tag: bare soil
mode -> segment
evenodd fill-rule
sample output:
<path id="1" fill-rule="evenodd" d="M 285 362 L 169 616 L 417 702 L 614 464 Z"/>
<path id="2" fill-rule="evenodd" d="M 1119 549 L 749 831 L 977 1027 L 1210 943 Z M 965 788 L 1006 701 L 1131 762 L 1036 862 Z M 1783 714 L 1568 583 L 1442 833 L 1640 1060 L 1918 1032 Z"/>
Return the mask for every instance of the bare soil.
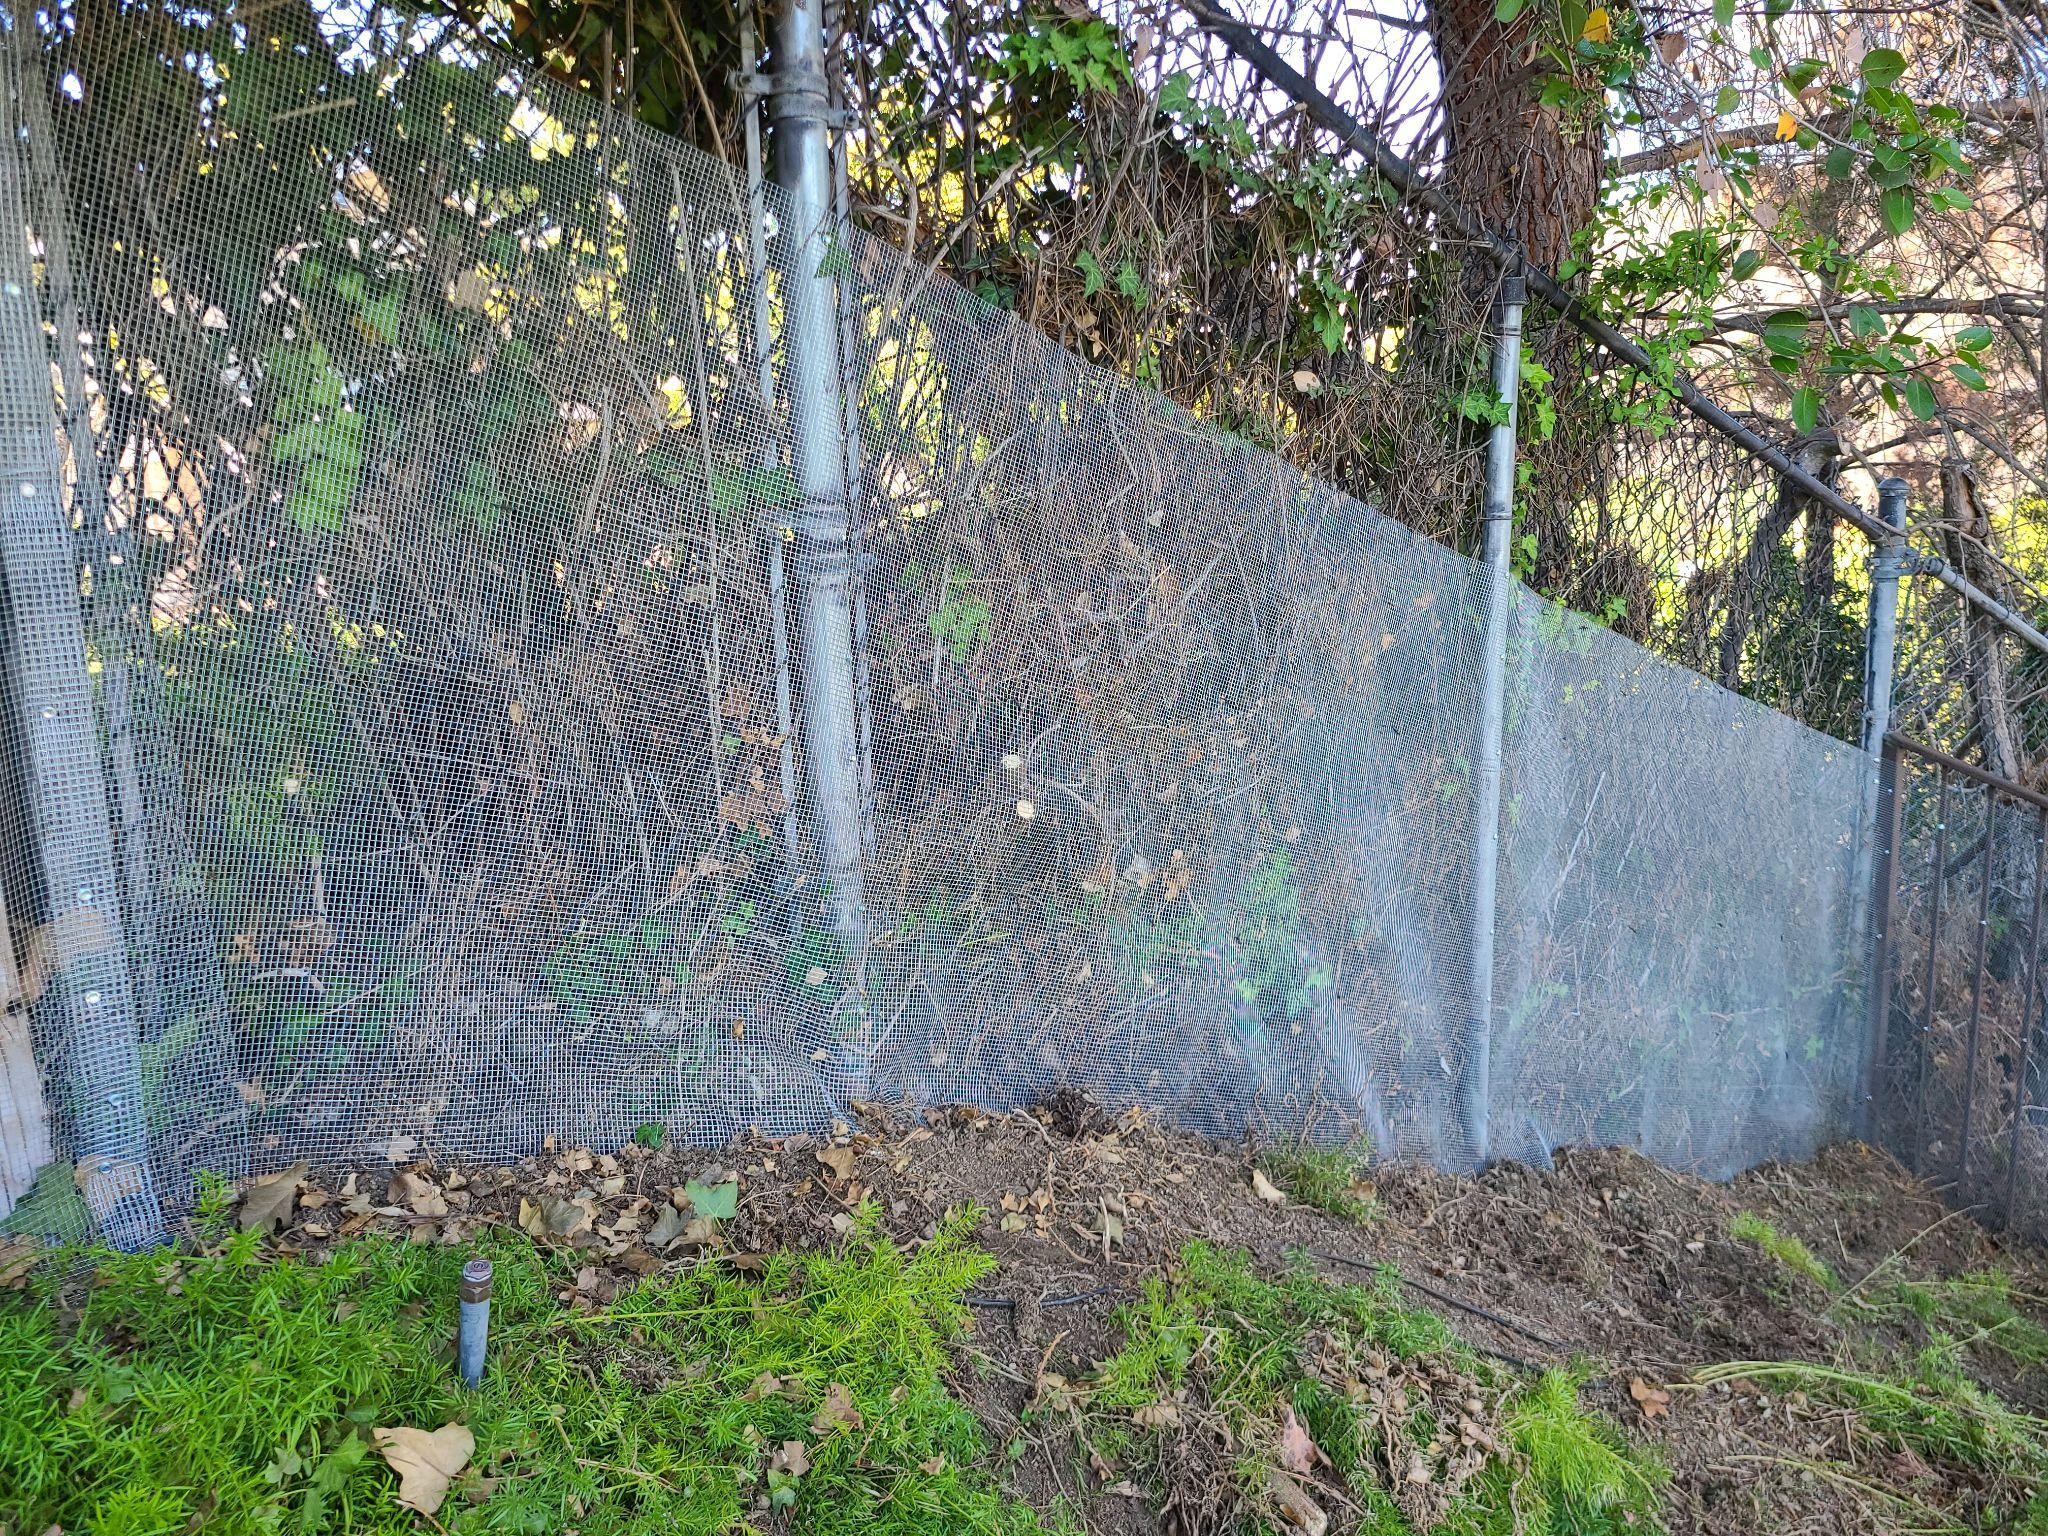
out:
<path id="1" fill-rule="evenodd" d="M 1625 1150 L 1568 1151 L 1552 1171 L 1503 1164 L 1470 1179 L 1394 1164 L 1371 1170 L 1377 1218 L 1361 1224 L 1254 1192 L 1252 1149 L 1197 1140 L 1074 1099 L 1008 1115 L 865 1107 L 859 1124 L 830 1140 L 741 1141 L 722 1149 L 559 1149 L 510 1167 L 391 1165 L 309 1177 L 275 1243 L 307 1251 L 366 1228 L 456 1244 L 486 1223 L 521 1226 L 588 1259 L 562 1304 L 591 1307 L 662 1266 L 837 1242 L 862 1199 L 873 1198 L 892 1237 L 915 1242 L 948 1210 L 972 1204 L 983 1210 L 978 1236 L 999 1266 L 979 1293 L 956 1384 L 999 1444 L 1014 1450 L 1013 1483 L 1042 1508 L 1063 1497 L 1095 1532 L 1163 1530 L 1145 1499 L 1121 1494 L 1052 1418 L 1023 1416 L 1049 1374 L 1078 1380 L 1119 1344 L 1118 1307 L 1194 1238 L 1245 1249 L 1276 1271 L 1302 1253 L 1334 1280 L 1393 1265 L 1417 1305 L 1440 1312 L 1471 1345 L 1517 1371 L 1581 1361 L 1590 1372 L 1586 1395 L 1672 1468 L 1666 1519 L 1674 1533 L 1882 1533 L 1908 1528 L 1896 1491 L 1980 1529 L 1990 1492 L 1962 1465 L 1932 1465 L 1862 1425 L 1854 1411 L 1744 1380 L 1701 1387 L 1693 1373 L 1720 1362 L 1796 1359 L 1882 1370 L 1928 1342 L 1910 1312 L 1849 1306 L 1729 1228 L 1746 1211 L 1805 1244 L 1853 1299 L 1904 1282 L 2002 1270 L 2024 1314 L 2048 1326 L 2048 1258 L 1950 1210 L 1884 1154 L 1858 1144 L 1831 1148 L 1807 1163 L 1765 1165 L 1721 1186 L 1663 1169 Z M 648 1238 L 689 1179 L 712 1183 L 738 1175 L 738 1211 L 714 1236 L 701 1228 L 655 1248 Z M 1978 1379 L 2019 1410 L 2048 1413 L 2048 1372 L 1972 1355 Z"/>

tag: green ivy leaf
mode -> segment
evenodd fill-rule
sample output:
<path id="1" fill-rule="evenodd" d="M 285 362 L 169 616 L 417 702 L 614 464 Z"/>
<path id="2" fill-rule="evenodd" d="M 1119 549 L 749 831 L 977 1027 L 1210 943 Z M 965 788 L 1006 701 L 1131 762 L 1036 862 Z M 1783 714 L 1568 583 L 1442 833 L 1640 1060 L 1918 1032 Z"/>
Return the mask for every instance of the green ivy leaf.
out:
<path id="1" fill-rule="evenodd" d="M 1504 26 L 1514 21 L 1524 8 L 1525 0 L 1497 0 L 1495 8 L 1495 20 Z"/>
<path id="2" fill-rule="evenodd" d="M 1880 198 L 1880 210 L 1884 224 L 1895 235 L 1902 235 L 1913 227 L 1915 220 L 1915 208 L 1913 192 L 1907 187 L 1898 187 L 1885 190 Z"/>
<path id="3" fill-rule="evenodd" d="M 1988 381 L 1978 368 L 1969 363 L 1957 361 L 1949 364 L 1950 373 L 1968 388 L 1974 391 L 1983 391 L 1988 389 Z"/>
<path id="4" fill-rule="evenodd" d="M 1835 146 L 1826 156 L 1824 164 L 1827 175 L 1835 180 L 1845 179 L 1851 175 L 1854 169 L 1856 157 L 1854 151 L 1850 146 Z"/>
<path id="5" fill-rule="evenodd" d="M 1898 51 L 1890 48 L 1876 48 L 1866 54 L 1861 64 L 1860 72 L 1867 85 L 1879 88 L 1888 88 L 1896 84 L 1905 74 L 1906 61 Z"/>
<path id="6" fill-rule="evenodd" d="M 692 1207 L 699 1216 L 719 1220 L 733 1219 L 737 1209 L 738 1181 L 734 1178 L 710 1186 L 693 1179 L 686 1183 L 684 1192 Z"/>
<path id="7" fill-rule="evenodd" d="M 1755 274 L 1763 265 L 1763 255 L 1754 249 L 1744 249 L 1738 253 L 1733 264 L 1732 273 L 1734 280 L 1738 282 L 1745 281 Z"/>
<path id="8" fill-rule="evenodd" d="M 1724 85 L 1719 89 L 1716 99 L 1716 111 L 1718 115 L 1726 115 L 1735 111 L 1740 104 L 1740 93 L 1733 85 Z"/>
<path id="9" fill-rule="evenodd" d="M 1959 348 L 1966 351 L 1977 351 L 1989 345 L 1995 338 L 1995 332 L 1988 326 L 1976 325 L 1967 328 L 1958 334 L 1955 342 Z"/>
<path id="10" fill-rule="evenodd" d="M 1931 420 L 1937 412 L 1937 403 L 1931 388 L 1924 379 L 1916 376 L 1907 381 L 1904 394 L 1907 406 L 1913 415 L 1920 420 Z"/>
<path id="11" fill-rule="evenodd" d="M 1092 297 L 1104 287 L 1106 278 L 1098 259 L 1089 251 L 1084 250 L 1077 253 L 1074 263 L 1084 278 L 1084 298 Z"/>
<path id="12" fill-rule="evenodd" d="M 1716 25 L 1724 29 L 1732 26 L 1735 13 L 1735 0 L 1713 0 L 1713 14 Z"/>

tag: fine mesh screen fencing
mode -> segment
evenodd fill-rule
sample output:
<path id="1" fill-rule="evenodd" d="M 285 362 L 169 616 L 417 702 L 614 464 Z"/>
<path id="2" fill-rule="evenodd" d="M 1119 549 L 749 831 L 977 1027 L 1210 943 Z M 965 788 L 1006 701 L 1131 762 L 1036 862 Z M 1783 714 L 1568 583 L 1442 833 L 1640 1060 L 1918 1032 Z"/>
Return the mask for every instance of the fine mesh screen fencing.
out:
<path id="1" fill-rule="evenodd" d="M 817 1130 L 863 1097 L 1014 1106 L 1074 1088 L 1209 1132 L 1367 1136 L 1383 1152 L 1469 1160 L 1454 1102 L 1469 1040 L 1473 762 L 1487 579 L 1480 567 L 1123 381 L 860 234 L 835 237 L 851 494 L 860 926 L 826 876 L 807 711 L 818 608 L 780 381 L 791 207 L 771 188 L 758 220 L 732 171 L 393 12 L 275 6 L 253 15 L 79 1 L 54 26 L 15 21 L 6 38 L 5 266 L 5 901 L 56 1143 L 109 1228 L 189 1195 L 194 1170 L 442 1153 L 510 1157 L 542 1143 Z M 1864 756 L 1517 587 L 1509 663 L 1491 1099 L 1495 1154 L 1537 1157 L 1568 1141 L 1621 1142 L 1714 1174 L 1811 1147 L 1849 1114 L 1863 1019 L 1856 881 L 1871 770 Z"/>

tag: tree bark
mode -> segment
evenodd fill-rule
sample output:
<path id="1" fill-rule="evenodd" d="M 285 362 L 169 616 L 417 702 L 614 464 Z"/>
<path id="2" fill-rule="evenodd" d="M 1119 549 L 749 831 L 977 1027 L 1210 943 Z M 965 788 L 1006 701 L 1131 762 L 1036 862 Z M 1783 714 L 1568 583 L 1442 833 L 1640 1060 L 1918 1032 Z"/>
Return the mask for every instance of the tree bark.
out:
<path id="1" fill-rule="evenodd" d="M 1782 480 L 1771 510 L 1761 519 L 1728 586 L 1728 614 L 1718 643 L 1717 680 L 1731 691 L 1740 691 L 1742 654 L 1753 626 L 1755 612 L 1777 548 L 1802 512 L 1808 515 L 1810 528 L 1823 519 L 1823 509 L 1812 507 L 1810 498 Z M 1806 440 L 1797 447 L 1794 458 L 1800 468 L 1831 485 L 1840 445 L 1831 433 Z"/>
<path id="2" fill-rule="evenodd" d="M 1542 72 L 1530 64 L 1541 7 L 1531 6 L 1507 26 L 1495 20 L 1495 0 L 1435 0 L 1429 8 L 1431 30 L 1444 80 L 1443 99 L 1447 148 L 1446 178 L 1451 194 L 1499 233 L 1519 239 L 1531 260 L 1553 272 L 1570 253 L 1571 237 L 1590 222 L 1598 204 L 1602 143 L 1598 115 L 1589 112 L 1583 124 L 1573 123 L 1567 113 L 1539 102 Z M 1491 264 L 1481 259 L 1473 267 L 1490 270 Z"/>
<path id="3" fill-rule="evenodd" d="M 2000 648 L 2002 626 L 1973 608 L 1964 615 L 1964 673 L 1969 694 L 1973 727 L 1986 769 L 2016 782 L 2026 767 L 2015 720 L 2005 658 Z M 1944 553 L 1952 567 L 1997 601 L 2012 607 L 2014 599 L 2001 567 L 1989 556 L 1991 532 L 1988 515 L 1977 495 L 1975 472 L 1967 461 L 1953 456 L 1942 463 L 1943 524 L 1941 531 Z"/>

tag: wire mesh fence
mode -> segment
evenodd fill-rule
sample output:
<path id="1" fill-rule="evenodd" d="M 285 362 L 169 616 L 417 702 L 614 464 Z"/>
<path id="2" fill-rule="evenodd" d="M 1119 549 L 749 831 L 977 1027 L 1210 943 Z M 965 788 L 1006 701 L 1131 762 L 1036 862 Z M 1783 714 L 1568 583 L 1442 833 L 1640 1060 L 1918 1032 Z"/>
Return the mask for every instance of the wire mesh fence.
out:
<path id="1" fill-rule="evenodd" d="M 447 33 L 334 10 L 215 16 L 83 0 L 56 23 L 7 32 L 9 240 L 6 561 L 6 904 L 59 1140 L 99 1220 L 189 1192 L 195 1169 L 620 1142 L 652 1122 L 678 1138 L 815 1131 L 870 1096 L 1017 1106 L 1065 1088 L 1144 1105 L 1200 1131 L 1367 1135 L 1380 1151 L 1468 1162 L 1474 1151 L 1455 1105 L 1477 1012 L 1491 1028 L 1493 1153 L 1537 1157 L 1568 1141 L 1622 1142 L 1712 1173 L 1812 1147 L 1851 1113 L 1864 1021 L 1857 893 L 1871 764 L 1859 751 L 1716 684 L 1758 685 L 1800 585 L 1740 611 L 1675 569 L 1615 568 L 1611 624 L 1513 589 L 1495 983 L 1489 1008 L 1470 983 L 1473 748 L 1488 575 L 1474 562 L 1124 381 L 862 233 L 835 231 L 820 270 L 840 287 L 850 440 L 854 761 L 820 762 L 810 594 L 827 579 L 781 393 L 799 234 L 790 201 Z M 1708 484 L 1734 538 L 1782 512 L 1770 482 L 1683 433 L 1645 432 L 1557 518 L 1697 519 Z M 860 785 L 858 924 L 819 833 L 818 784 L 843 766 Z"/>
<path id="2" fill-rule="evenodd" d="M 1956 1200 L 2035 1236 L 2048 1228 L 2048 1093 L 2039 1038 L 2041 892 L 2048 801 L 1950 757 L 1895 743 L 1886 756 L 1887 784 L 1896 786 L 1894 864 L 1885 873 L 1887 907 L 1878 954 L 1877 1015 L 1882 1034 L 1879 1122 L 1890 1145 L 1911 1167 L 1948 1189 Z"/>

